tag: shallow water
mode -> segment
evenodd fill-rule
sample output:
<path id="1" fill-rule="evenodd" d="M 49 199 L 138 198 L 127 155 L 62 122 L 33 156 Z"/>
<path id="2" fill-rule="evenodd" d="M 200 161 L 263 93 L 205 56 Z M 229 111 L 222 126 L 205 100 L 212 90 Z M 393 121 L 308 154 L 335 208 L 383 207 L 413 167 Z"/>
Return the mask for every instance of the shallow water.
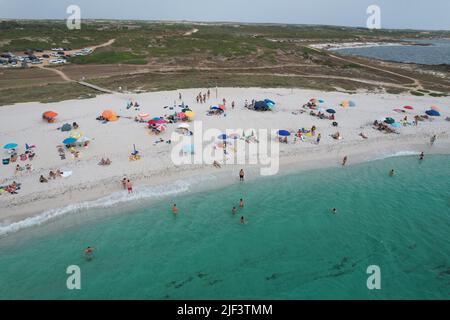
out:
<path id="1" fill-rule="evenodd" d="M 384 159 L 344 168 L 323 169 L 255 180 L 212 191 L 176 196 L 176 202 L 180 210 L 179 216 L 173 217 L 168 200 L 140 204 L 139 208 L 117 206 L 110 209 L 98 208 L 87 212 L 79 218 L 69 216 L 33 229 L 24 230 L 0 240 L 0 299 L 19 298 L 41 299 L 50 298 L 75 299 L 91 298 L 158 299 L 334 299 L 450 299 L 450 156 L 428 156 L 421 164 L 415 156 Z M 66 289 L 66 268 L 70 265 L 80 265 L 82 290 Z M 381 269 L 381 290 L 368 291 L 366 268 L 377 264 Z M 85 260 L 82 251 L 88 245 L 95 248 L 95 258 L 89 262 Z M 243 196 L 246 206 L 233 217 L 230 210 Z M 241 225 L 238 218 L 243 214 L 248 224 Z M 331 207 L 338 207 L 338 215 L 330 214 Z M 387 175 L 392 167 L 397 171 L 394 177 Z"/>
<path id="2" fill-rule="evenodd" d="M 426 44 L 430 44 L 430 46 L 402 46 L 404 45 L 394 46 L 390 45 L 386 46 L 364 47 L 360 48 L 346 48 L 335 50 L 345 54 L 356 55 L 384 60 L 408 63 L 414 63 L 431 65 L 450 64 L 450 39 L 441 39 L 439 40 L 413 40 L 416 42 Z"/>

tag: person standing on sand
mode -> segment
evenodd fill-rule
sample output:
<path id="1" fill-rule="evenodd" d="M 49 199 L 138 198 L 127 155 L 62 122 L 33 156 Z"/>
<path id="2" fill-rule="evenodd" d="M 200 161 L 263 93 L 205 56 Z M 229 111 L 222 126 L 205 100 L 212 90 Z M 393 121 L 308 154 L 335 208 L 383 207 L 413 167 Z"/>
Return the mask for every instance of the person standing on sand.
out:
<path id="1" fill-rule="evenodd" d="M 243 182 L 244 180 L 244 178 L 245 174 L 243 169 L 241 169 L 239 173 L 240 181 Z"/>
<path id="2" fill-rule="evenodd" d="M 127 180 L 125 176 L 122 180 L 122 185 L 124 190 L 126 190 L 127 186 Z"/>
<path id="3" fill-rule="evenodd" d="M 346 155 L 343 159 L 342 166 L 345 166 L 347 162 L 348 158 Z"/>
<path id="4" fill-rule="evenodd" d="M 208 101 L 210 98 L 210 89 L 208 89 L 207 94 Z"/>
<path id="5" fill-rule="evenodd" d="M 233 110 L 235 106 L 235 102 L 233 100 L 231 105 L 232 107 L 232 108 Z"/>
<path id="6" fill-rule="evenodd" d="M 182 95 L 183 94 L 179 93 L 179 100 L 182 100 Z"/>
<path id="7" fill-rule="evenodd" d="M 128 191 L 129 195 L 130 194 L 134 191 L 133 190 L 132 182 L 128 179 L 126 183 L 126 187 Z"/>
<path id="8" fill-rule="evenodd" d="M 420 157 L 419 155 L 419 160 L 424 160 L 424 152 L 421 152 Z"/>
<path id="9" fill-rule="evenodd" d="M 437 136 L 435 135 L 433 135 L 430 140 L 431 147 L 432 146 L 433 146 L 437 138 Z"/>
<path id="10" fill-rule="evenodd" d="M 319 144 L 321 139 L 321 133 L 319 133 L 317 137 L 316 143 Z"/>
<path id="11" fill-rule="evenodd" d="M 172 210 L 173 214 L 177 215 L 178 213 L 178 209 L 175 203 L 172 208 Z"/>

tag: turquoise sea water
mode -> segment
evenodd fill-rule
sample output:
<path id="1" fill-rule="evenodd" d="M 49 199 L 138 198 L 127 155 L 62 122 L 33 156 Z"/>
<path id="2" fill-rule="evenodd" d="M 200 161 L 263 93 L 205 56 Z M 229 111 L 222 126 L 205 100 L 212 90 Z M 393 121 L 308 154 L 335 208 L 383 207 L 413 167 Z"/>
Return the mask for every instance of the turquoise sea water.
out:
<path id="1" fill-rule="evenodd" d="M 89 218 L 77 219 L 65 217 L 51 223 L 16 233 L 0 240 L 0 298 L 63 299 L 105 298 L 142 299 L 436 299 L 450 299 L 450 156 L 428 156 L 422 163 L 414 156 L 383 159 L 344 168 L 330 168 L 254 180 L 213 191 L 182 195 L 175 199 L 181 213 L 175 218 L 170 211 L 171 202 L 165 200 L 135 208 L 112 208 L 106 216 L 104 208 L 89 212 Z M 66 285 L 66 267 L 77 264 L 81 269 L 81 290 L 67 290 Z M 381 290 L 368 291 L 366 268 L 377 264 L 381 269 Z M 83 249 L 89 245 L 95 248 L 95 258 L 89 262 L 84 259 Z M 230 210 L 243 196 L 246 206 L 233 217 Z M 243 214 L 248 224 L 241 225 L 238 218 Z M 392 167 L 397 172 L 393 178 L 387 175 Z M 331 214 L 331 207 L 339 208 L 336 215 Z"/>

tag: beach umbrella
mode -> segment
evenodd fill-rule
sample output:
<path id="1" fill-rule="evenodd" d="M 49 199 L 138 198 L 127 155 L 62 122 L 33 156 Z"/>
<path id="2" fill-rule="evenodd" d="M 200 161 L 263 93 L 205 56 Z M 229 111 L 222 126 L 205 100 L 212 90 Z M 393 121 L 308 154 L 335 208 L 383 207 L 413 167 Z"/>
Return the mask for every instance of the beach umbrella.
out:
<path id="1" fill-rule="evenodd" d="M 317 100 L 320 101 L 318 102 L 322 104 L 325 103 L 325 101 L 321 99 Z"/>
<path id="2" fill-rule="evenodd" d="M 195 116 L 195 112 L 191 111 L 186 111 L 185 114 L 188 118 L 194 118 Z"/>
<path id="3" fill-rule="evenodd" d="M 142 113 L 138 115 L 140 118 L 145 118 L 149 117 L 149 113 Z"/>
<path id="4" fill-rule="evenodd" d="M 178 125 L 178 129 L 184 129 L 188 130 L 190 128 L 189 124 L 185 123 L 182 123 Z"/>
<path id="5" fill-rule="evenodd" d="M 349 106 L 352 107 L 356 107 L 356 103 L 353 101 L 349 101 Z"/>
<path id="6" fill-rule="evenodd" d="M 269 99 L 266 99 L 263 101 L 269 104 L 275 105 L 276 103 L 273 101 Z"/>
<path id="7" fill-rule="evenodd" d="M 430 116 L 433 116 L 437 117 L 441 115 L 440 114 L 438 111 L 434 110 L 429 110 L 425 112 L 426 114 Z"/>
<path id="8" fill-rule="evenodd" d="M 415 109 L 411 106 L 404 106 L 404 109 L 410 110 L 414 110 Z"/>
<path id="9" fill-rule="evenodd" d="M 66 123 L 61 127 L 61 131 L 66 132 L 72 130 L 72 126 L 68 123 Z"/>
<path id="10" fill-rule="evenodd" d="M 278 133 L 279 136 L 287 137 L 291 135 L 291 134 L 289 131 L 285 130 L 279 130 Z"/>
<path id="11" fill-rule="evenodd" d="M 179 112 L 176 114 L 178 118 L 182 119 L 186 118 L 186 114 L 183 112 Z"/>
<path id="12" fill-rule="evenodd" d="M 218 106 L 219 108 L 220 109 L 224 111 L 226 110 L 226 106 L 224 105 L 220 105 Z"/>
<path id="13" fill-rule="evenodd" d="M 222 110 L 218 107 L 216 106 L 214 106 L 210 108 L 212 109 L 210 110 Z"/>
<path id="14" fill-rule="evenodd" d="M 218 139 L 225 140 L 229 139 L 227 138 L 229 137 L 225 134 L 222 134 L 218 136 Z"/>
<path id="15" fill-rule="evenodd" d="M 7 143 L 9 144 L 5 144 L 3 147 L 3 148 L 8 150 L 10 149 L 14 149 L 18 147 L 18 144 L 14 143 Z"/>
<path id="16" fill-rule="evenodd" d="M 195 148 L 193 144 L 187 144 L 189 145 L 184 145 L 183 148 L 183 152 L 185 153 L 189 153 L 193 154 L 195 150 Z"/>
<path id="17" fill-rule="evenodd" d="M 237 133 L 233 133 L 229 135 L 229 139 L 230 138 L 235 140 L 240 139 L 241 136 Z"/>
<path id="18" fill-rule="evenodd" d="M 429 109 L 434 110 L 440 112 L 441 111 L 440 107 L 436 106 L 431 106 L 431 108 Z"/>
<path id="19" fill-rule="evenodd" d="M 73 131 L 72 133 L 71 131 L 70 137 L 74 138 L 78 140 L 79 139 L 83 136 L 83 133 L 78 131 Z"/>
<path id="20" fill-rule="evenodd" d="M 148 124 L 152 125 L 161 124 L 165 124 L 168 122 L 165 119 L 161 118 L 155 118 L 153 119 L 148 121 Z"/>
<path id="21" fill-rule="evenodd" d="M 156 124 L 156 130 L 161 131 L 159 132 L 164 132 L 166 130 L 166 126 L 162 124 L 158 124 L 157 126 Z"/>
<path id="22" fill-rule="evenodd" d="M 74 144 L 77 140 L 76 138 L 70 137 L 68 139 L 67 137 L 64 141 L 63 139 L 63 144 L 65 145 L 69 145 Z"/>
<path id="23" fill-rule="evenodd" d="M 48 119 L 52 119 L 56 117 L 59 114 L 53 111 L 47 111 L 43 113 L 43 118 Z"/>
<path id="24" fill-rule="evenodd" d="M 91 141 L 92 139 L 85 136 L 84 136 L 79 139 L 77 139 L 77 143 L 83 143 Z"/>
<path id="25" fill-rule="evenodd" d="M 117 115 L 113 110 L 109 109 L 105 110 L 104 110 L 102 114 L 102 117 L 109 121 L 117 121 L 118 119 Z"/>
<path id="26" fill-rule="evenodd" d="M 392 124 L 395 123 L 395 120 L 392 118 L 389 117 L 385 119 L 384 122 L 388 124 Z"/>
<path id="27" fill-rule="evenodd" d="M 326 109 L 327 113 L 334 114 L 337 112 L 333 109 L 328 109 L 327 111 Z"/>
<path id="28" fill-rule="evenodd" d="M 315 98 L 311 98 L 309 101 L 312 103 L 317 103 L 318 100 Z"/>
<path id="29" fill-rule="evenodd" d="M 402 125 L 400 123 L 396 122 L 394 123 L 393 123 L 390 125 L 394 128 L 400 128 Z"/>
<path id="30" fill-rule="evenodd" d="M 395 109 L 392 111 L 400 113 L 406 112 L 404 110 L 400 109 Z"/>

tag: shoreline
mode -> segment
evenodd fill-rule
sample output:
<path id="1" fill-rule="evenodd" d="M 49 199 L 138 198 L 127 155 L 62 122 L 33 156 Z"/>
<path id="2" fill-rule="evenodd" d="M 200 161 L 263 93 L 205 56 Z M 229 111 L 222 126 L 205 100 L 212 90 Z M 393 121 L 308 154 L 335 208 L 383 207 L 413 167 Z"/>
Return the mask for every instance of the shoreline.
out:
<path id="1" fill-rule="evenodd" d="M 204 104 L 195 103 L 194 97 L 201 89 L 194 89 L 136 94 L 120 94 L 102 95 L 89 100 L 72 100 L 49 104 L 27 103 L 11 105 L 0 108 L 0 124 L 4 129 L 1 143 L 16 142 L 37 144 L 36 159 L 32 161 L 33 171 L 19 176 L 14 175 L 14 165 L 0 166 L 0 185 L 17 181 L 23 185 L 18 195 L 0 194 L 0 237 L 11 229 L 21 229 L 29 225 L 39 224 L 71 211 L 77 211 L 92 205 L 97 207 L 108 206 L 103 201 L 113 205 L 143 199 L 159 199 L 165 196 L 174 196 L 197 190 L 197 184 L 215 188 L 232 184 L 237 180 L 238 171 L 242 166 L 250 179 L 258 175 L 261 166 L 249 165 L 226 165 L 219 170 L 210 165 L 175 166 L 170 159 L 171 146 L 165 143 L 154 143 L 159 138 L 170 139 L 174 125 L 169 125 L 167 132 L 160 136 L 151 136 L 143 123 L 136 123 L 132 119 L 138 112 L 147 112 L 154 116 L 159 116 L 169 112 L 163 107 L 172 105 L 181 92 L 185 101 L 197 114 L 197 120 L 202 121 L 204 128 L 222 130 L 233 129 L 286 129 L 291 131 L 316 125 L 322 136 L 321 144 L 316 146 L 314 138 L 307 138 L 305 142 L 290 143 L 280 145 L 280 174 L 293 170 L 310 170 L 338 166 L 346 154 L 349 158 L 349 164 L 360 163 L 400 152 L 450 154 L 450 122 L 444 120 L 450 101 L 449 97 L 419 97 L 406 94 L 397 95 L 364 93 L 349 95 L 338 92 L 324 92 L 300 89 L 234 88 L 219 88 L 219 98 L 226 97 L 228 101 L 237 100 L 236 110 L 227 110 L 227 117 L 205 116 L 209 106 L 219 102 L 213 99 Z M 421 123 L 418 127 L 403 127 L 400 134 L 385 134 L 370 128 L 373 121 L 387 116 L 396 118 L 421 114 L 433 104 L 445 107 L 441 118 Z M 89 148 L 82 148 L 82 158 L 61 160 L 55 147 L 69 134 L 57 130 L 63 123 L 77 121 L 81 126 L 80 130 L 87 136 L 94 139 Z M 331 126 L 329 120 L 322 120 L 307 114 L 293 114 L 312 97 L 324 98 L 326 102 L 324 109 L 335 107 L 343 140 L 336 141 L 329 136 L 337 130 Z M 260 99 L 269 98 L 278 102 L 275 111 L 266 113 L 251 111 L 243 107 L 243 102 L 253 98 Z M 59 178 L 43 185 L 38 180 L 40 175 L 56 169 L 74 172 L 70 178 Z M 95 119 L 105 108 L 114 108 L 122 118 L 115 123 L 101 124 Z M 136 193 L 130 198 L 123 190 L 120 181 L 125 176 L 133 180 Z M 42 121 L 41 114 L 48 110 L 54 110 L 60 114 L 57 124 L 50 124 Z M 134 143 L 141 152 L 143 159 L 136 162 L 129 162 L 128 157 Z M 127 110 L 125 105 L 129 99 L 138 100 L 142 107 L 141 111 Z M 342 108 L 338 104 L 349 97 L 358 103 L 357 108 Z M 415 105 L 415 112 L 395 113 L 392 109 L 405 105 Z M 111 158 L 112 166 L 102 168 L 96 164 L 104 157 Z M 429 139 L 433 134 L 438 134 L 438 140 L 434 148 L 429 149 Z M 359 135 L 360 131 L 366 133 L 370 138 L 364 141 Z M 16 121 L 18 109 L 22 113 L 20 122 Z"/>
<path id="2" fill-rule="evenodd" d="M 47 198 L 41 194 L 35 196 L 40 198 L 39 202 L 34 200 L 19 204 L 15 208 L 21 212 L 15 216 L 18 219 L 6 225 L 0 225 L 0 239 L 15 233 L 63 218 L 67 215 L 95 208 L 105 208 L 130 204 L 137 201 L 144 201 L 149 204 L 153 201 L 162 201 L 168 199 L 172 196 L 188 195 L 209 190 L 216 190 L 240 183 L 237 176 L 240 166 L 246 170 L 246 180 L 251 180 L 265 177 L 257 174 L 258 166 L 247 166 L 231 165 L 219 170 L 205 165 L 186 172 L 182 167 L 169 175 L 161 173 L 142 177 L 131 177 L 135 182 L 134 194 L 130 196 L 116 184 L 118 176 L 105 181 L 99 181 L 95 184 L 82 189 L 66 190 L 57 195 L 53 194 Z M 415 136 L 409 137 L 409 141 L 399 144 L 392 144 L 391 140 L 374 141 L 369 145 L 361 146 L 364 148 L 354 148 L 354 144 L 337 148 L 324 147 L 311 153 L 307 157 L 290 154 L 280 158 L 280 172 L 274 176 L 288 175 L 305 171 L 338 168 L 344 154 L 350 158 L 347 166 L 351 166 L 386 159 L 392 157 L 404 157 L 418 155 L 421 151 L 425 151 L 427 155 L 450 155 L 450 137 L 447 135 L 440 138 L 440 144 L 431 148 L 422 137 Z M 56 207 L 51 209 L 45 207 L 45 203 L 50 200 L 54 200 Z M 161 194 L 154 193 L 146 194 L 152 188 Z M 202 179 L 192 179 L 200 174 L 205 177 Z M 67 199 L 75 201 L 67 206 Z M 105 183 L 111 186 L 105 189 Z M 163 190 L 169 185 L 169 190 Z M 383 144 L 382 150 L 378 147 Z"/>

